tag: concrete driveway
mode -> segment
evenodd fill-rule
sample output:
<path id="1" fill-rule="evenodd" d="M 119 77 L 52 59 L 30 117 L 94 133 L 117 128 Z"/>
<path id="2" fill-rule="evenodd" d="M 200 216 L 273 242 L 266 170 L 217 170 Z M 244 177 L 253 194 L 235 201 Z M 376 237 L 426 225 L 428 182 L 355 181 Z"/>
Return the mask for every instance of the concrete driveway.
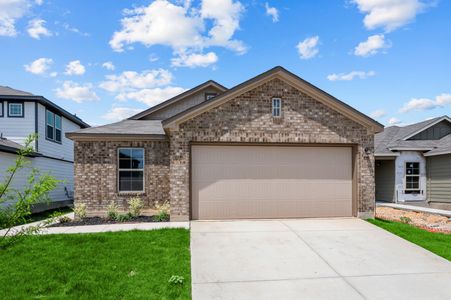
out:
<path id="1" fill-rule="evenodd" d="M 397 299 L 451 299 L 451 263 L 436 255 L 364 221 L 353 218 L 336 219 L 257 220 L 233 221 L 191 222 L 191 255 L 193 291 L 193 299 Z"/>

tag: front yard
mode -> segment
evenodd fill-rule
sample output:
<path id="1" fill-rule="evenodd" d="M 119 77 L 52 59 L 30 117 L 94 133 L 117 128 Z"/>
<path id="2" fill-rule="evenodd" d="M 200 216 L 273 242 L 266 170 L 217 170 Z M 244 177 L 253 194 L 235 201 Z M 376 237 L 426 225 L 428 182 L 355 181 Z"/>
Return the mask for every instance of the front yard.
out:
<path id="1" fill-rule="evenodd" d="M 422 247 L 430 251 L 451 261 L 451 234 L 437 233 L 431 232 L 421 229 L 415 227 L 407 224 L 385 220 L 379 219 L 372 220 L 368 220 L 369 222 L 382 228 L 405 239 Z"/>
<path id="2" fill-rule="evenodd" d="M 36 298 L 55 299 L 189 299 L 191 295 L 189 231 L 184 229 L 163 229 L 163 230 L 89 234 L 32 236 L 5 250 L 0 250 L 0 299 L 32 299 Z M 180 276 L 175 278 L 169 282 L 172 275 Z"/>

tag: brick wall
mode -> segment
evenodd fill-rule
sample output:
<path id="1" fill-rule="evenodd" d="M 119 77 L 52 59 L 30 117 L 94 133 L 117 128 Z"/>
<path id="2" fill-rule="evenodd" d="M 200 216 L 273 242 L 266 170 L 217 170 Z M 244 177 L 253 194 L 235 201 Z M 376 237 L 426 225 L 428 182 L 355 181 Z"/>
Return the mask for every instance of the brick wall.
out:
<path id="1" fill-rule="evenodd" d="M 84 142 L 79 141 L 75 143 L 75 161 L 74 166 L 75 180 L 74 185 L 75 193 L 74 198 L 75 203 L 86 203 L 88 209 L 89 215 L 96 215 L 103 216 L 108 205 L 113 201 L 117 204 L 122 211 L 127 210 L 127 200 L 134 196 L 139 195 L 145 204 L 144 210 L 149 211 L 153 208 L 155 203 L 160 203 L 169 200 L 169 141 L 127 141 L 120 142 L 112 141 L 95 141 Z M 117 149 L 121 147 L 137 147 L 145 149 L 145 189 L 144 193 L 138 194 L 129 194 L 118 193 L 117 182 Z"/>
<path id="2" fill-rule="evenodd" d="M 357 145 L 357 197 L 359 215 L 363 217 L 373 216 L 374 210 L 374 156 L 365 156 L 364 151 L 366 147 L 372 150 L 374 146 L 373 135 L 368 133 L 366 128 L 342 115 L 278 79 L 274 79 L 266 83 L 194 118 L 180 125 L 179 129 L 170 133 L 170 184 L 171 220 L 188 220 L 190 212 L 189 173 L 190 142 L 239 142 L 262 143 L 340 143 Z M 282 98 L 282 118 L 276 120 L 271 117 L 271 100 L 274 96 Z"/>

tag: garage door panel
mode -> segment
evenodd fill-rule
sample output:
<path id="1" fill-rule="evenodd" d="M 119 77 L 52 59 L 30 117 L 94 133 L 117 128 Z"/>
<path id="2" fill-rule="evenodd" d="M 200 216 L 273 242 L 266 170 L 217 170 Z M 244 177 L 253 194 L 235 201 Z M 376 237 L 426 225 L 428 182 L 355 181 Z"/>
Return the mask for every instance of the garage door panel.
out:
<path id="1" fill-rule="evenodd" d="M 193 146 L 192 151 L 191 189 L 192 193 L 192 218 L 197 219 L 267 218 L 296 217 L 315 217 L 348 216 L 352 215 L 352 156 L 350 147 L 279 147 L 245 146 Z"/>

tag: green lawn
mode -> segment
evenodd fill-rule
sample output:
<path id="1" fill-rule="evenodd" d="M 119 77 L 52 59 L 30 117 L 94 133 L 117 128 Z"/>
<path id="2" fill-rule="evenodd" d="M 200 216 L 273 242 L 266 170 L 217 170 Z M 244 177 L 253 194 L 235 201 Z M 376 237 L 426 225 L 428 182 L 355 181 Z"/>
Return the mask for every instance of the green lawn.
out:
<path id="1" fill-rule="evenodd" d="M 447 235 L 442 233 L 434 233 L 421 229 L 415 227 L 407 224 L 378 219 L 368 220 L 369 222 L 382 228 L 405 239 L 422 247 L 432 252 L 449 260 L 451 260 L 451 235 Z"/>
<path id="2" fill-rule="evenodd" d="M 184 229 L 162 229 L 164 230 L 70 235 L 50 235 L 29 237 L 5 250 L 0 250 L 0 299 L 187 299 L 191 298 L 189 231 Z M 184 276 L 183 284 L 172 284 L 168 282 L 172 275 Z"/>

